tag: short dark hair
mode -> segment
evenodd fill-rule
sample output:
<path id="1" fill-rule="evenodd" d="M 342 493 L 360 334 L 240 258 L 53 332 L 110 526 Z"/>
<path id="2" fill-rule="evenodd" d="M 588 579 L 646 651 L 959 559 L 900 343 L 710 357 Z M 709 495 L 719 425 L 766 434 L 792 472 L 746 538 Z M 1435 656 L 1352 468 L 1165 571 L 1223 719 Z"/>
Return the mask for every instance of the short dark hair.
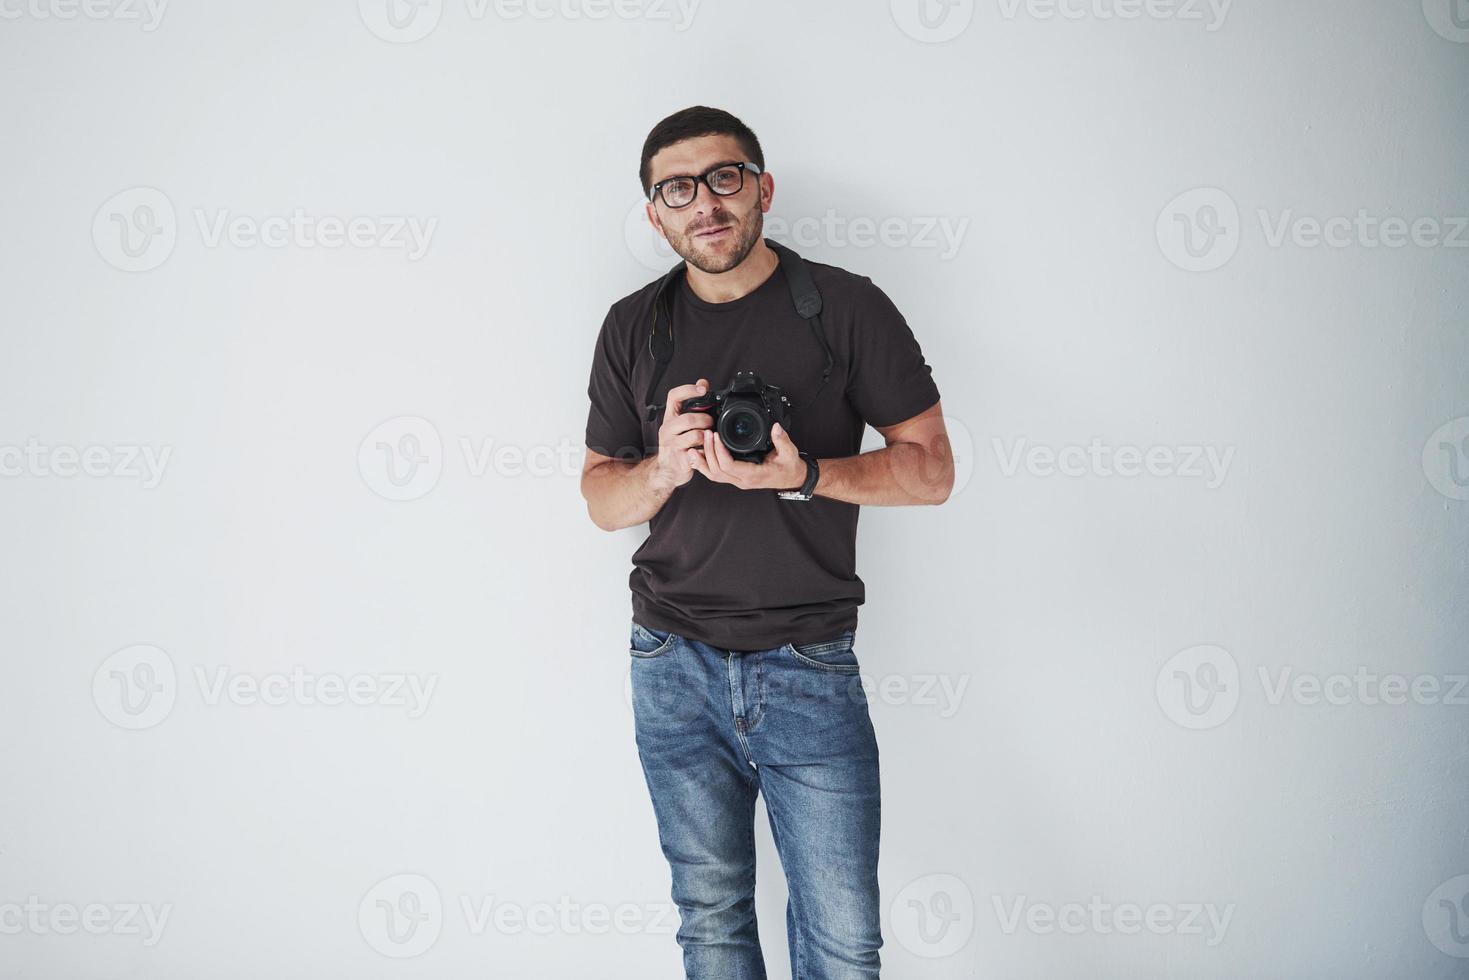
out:
<path id="1" fill-rule="evenodd" d="M 650 169 L 651 159 L 663 148 L 681 141 L 702 136 L 725 135 L 734 137 L 738 141 L 747 161 L 755 163 L 764 172 L 765 163 L 759 141 L 754 132 L 734 115 L 722 110 L 700 105 L 683 109 L 663 119 L 649 133 L 643 146 L 640 165 L 640 185 L 645 196 L 649 193 L 651 176 Z"/>

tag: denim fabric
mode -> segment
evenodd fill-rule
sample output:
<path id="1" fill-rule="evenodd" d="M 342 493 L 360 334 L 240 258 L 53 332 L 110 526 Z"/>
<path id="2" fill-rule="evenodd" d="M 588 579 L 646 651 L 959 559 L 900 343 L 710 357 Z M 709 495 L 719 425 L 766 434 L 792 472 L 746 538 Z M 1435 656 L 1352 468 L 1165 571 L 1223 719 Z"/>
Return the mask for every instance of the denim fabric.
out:
<path id="1" fill-rule="evenodd" d="M 877 874 L 880 815 L 878 751 L 850 630 L 830 640 L 755 651 L 730 651 L 633 622 L 631 626 L 631 677 L 637 748 L 656 815 L 662 850 L 672 869 L 672 898 L 682 915 L 678 934 L 687 978 L 702 980 L 763 980 L 766 975 L 756 930 L 754 813 L 757 794 L 764 794 L 772 835 L 788 884 L 787 927 L 794 980 L 864 980 L 879 977 L 880 910 Z"/>

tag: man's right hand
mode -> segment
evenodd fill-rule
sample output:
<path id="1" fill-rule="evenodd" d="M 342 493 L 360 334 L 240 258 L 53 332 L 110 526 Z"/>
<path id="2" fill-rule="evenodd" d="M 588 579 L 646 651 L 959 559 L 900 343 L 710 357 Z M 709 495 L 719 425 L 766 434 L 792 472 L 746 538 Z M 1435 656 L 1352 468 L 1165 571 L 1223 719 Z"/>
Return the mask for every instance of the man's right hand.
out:
<path id="1" fill-rule="evenodd" d="M 677 407 L 682 401 L 707 393 L 708 379 L 701 378 L 697 383 L 672 387 L 668 393 L 663 421 L 658 432 L 659 449 L 654 471 L 654 482 L 671 489 L 687 484 L 695 471 L 691 462 L 697 456 L 702 456 L 703 430 L 713 427 L 714 419 L 711 413 L 695 411 L 680 413 Z"/>

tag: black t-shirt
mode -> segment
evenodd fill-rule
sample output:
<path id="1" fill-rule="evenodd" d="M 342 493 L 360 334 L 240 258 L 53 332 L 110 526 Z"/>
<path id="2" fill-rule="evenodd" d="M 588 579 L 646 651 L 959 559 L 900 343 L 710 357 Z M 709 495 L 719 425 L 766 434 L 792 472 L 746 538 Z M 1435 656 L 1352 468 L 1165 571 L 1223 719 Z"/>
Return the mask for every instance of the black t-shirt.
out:
<path id="1" fill-rule="evenodd" d="M 819 496 L 807 501 L 781 500 L 773 489 L 745 490 L 711 481 L 696 471 L 688 483 L 676 489 L 650 521 L 650 534 L 634 554 L 630 580 L 633 616 L 641 624 L 732 650 L 768 649 L 787 643 L 820 642 L 855 628 L 865 588 L 854 567 L 859 506 Z M 860 454 L 864 425 L 887 426 L 913 417 L 937 403 L 940 395 L 916 338 L 893 303 L 870 279 L 830 265 L 805 260 L 823 301 L 821 324 L 834 361 L 831 379 L 808 407 L 826 360 L 810 325 L 796 313 L 785 274 L 780 266 L 755 290 L 729 303 L 709 303 L 694 295 L 682 273 L 670 287 L 676 349 L 657 391 L 657 404 L 665 405 L 669 388 L 707 378 L 712 392 L 726 387 L 737 371 L 754 371 L 765 384 L 781 387 L 794 408 L 786 427 L 796 447 L 821 459 Z M 648 346 L 657 280 L 612 305 L 600 330 L 590 373 L 586 446 L 602 454 L 629 460 L 656 453 L 663 412 L 647 423 L 643 405 L 655 363 Z"/>

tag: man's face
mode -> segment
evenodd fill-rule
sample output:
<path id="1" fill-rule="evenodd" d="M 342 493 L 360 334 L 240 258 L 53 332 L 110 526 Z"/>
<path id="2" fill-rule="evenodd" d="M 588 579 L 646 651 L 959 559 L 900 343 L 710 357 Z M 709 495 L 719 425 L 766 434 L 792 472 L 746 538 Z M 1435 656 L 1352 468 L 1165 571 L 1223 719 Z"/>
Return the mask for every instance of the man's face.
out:
<path id="1" fill-rule="evenodd" d="M 677 254 L 693 266 L 707 273 L 724 273 L 740 264 L 763 234 L 763 213 L 770 208 L 774 180 L 766 173 L 758 177 L 746 171 L 742 190 L 730 196 L 716 196 L 706 183 L 699 181 L 693 202 L 679 209 L 668 208 L 660 195 L 647 205 L 649 217 Z M 701 175 L 717 165 L 746 160 L 743 152 L 734 137 L 720 135 L 692 138 L 663 148 L 650 161 L 650 185 L 675 175 Z"/>

